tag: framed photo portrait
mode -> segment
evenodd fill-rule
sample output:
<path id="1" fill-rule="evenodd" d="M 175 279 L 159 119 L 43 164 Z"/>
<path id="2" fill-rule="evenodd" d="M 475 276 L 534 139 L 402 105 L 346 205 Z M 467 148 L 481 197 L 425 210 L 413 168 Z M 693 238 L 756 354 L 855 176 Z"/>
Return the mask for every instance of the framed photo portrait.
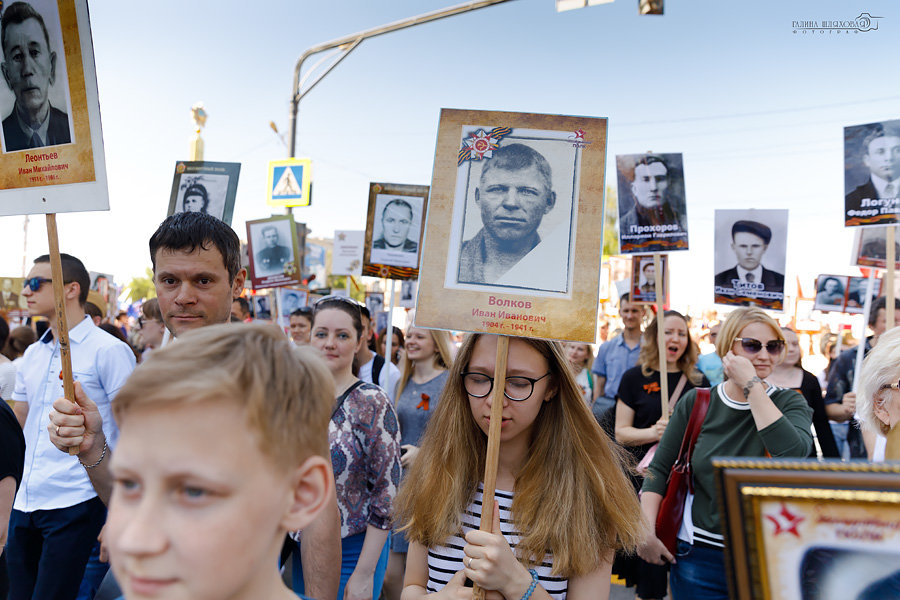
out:
<path id="1" fill-rule="evenodd" d="M 373 320 L 375 315 L 385 310 L 385 298 L 383 292 L 365 292 L 365 304 Z"/>
<path id="2" fill-rule="evenodd" d="M 3 50 L 4 76 L 0 89 L 0 198 L 0 215 L 105 210 L 109 208 L 104 154 L 90 24 L 86 0 L 29 0 L 18 2 L 2 2 L 5 46 Z M 29 61 L 16 60 L 27 53 L 33 58 Z M 35 130 L 31 123 L 41 123 Z"/>
<path id="3" fill-rule="evenodd" d="M 618 191 L 619 239 L 622 254 L 676 251 L 688 249 L 688 231 L 682 154 L 637 154 L 616 156 Z"/>
<path id="4" fill-rule="evenodd" d="M 198 161 L 179 161 L 176 165 L 169 205 L 167 215 L 185 212 L 202 212 L 215 217 L 230 225 L 232 220 L 241 163 L 222 163 Z"/>
<path id="5" fill-rule="evenodd" d="M 420 278 L 417 326 L 521 335 L 589 342 L 594 342 L 602 239 L 603 199 L 606 146 L 606 119 L 598 118 L 442 109 L 439 129 Z"/>
<path id="6" fill-rule="evenodd" d="M 818 276 L 816 282 L 816 293 L 814 309 L 825 312 L 831 311 L 838 312 L 842 312 L 846 305 L 849 281 L 849 277 L 845 276 L 824 274 Z"/>
<path id="7" fill-rule="evenodd" d="M 283 287 L 278 289 L 278 303 L 280 316 L 286 320 L 288 319 L 291 313 L 300 308 L 307 306 L 308 294 L 306 290 L 298 288 Z"/>
<path id="8" fill-rule="evenodd" d="M 632 270 L 630 296 L 632 303 L 641 304 L 656 304 L 656 297 L 655 264 L 653 255 L 632 255 Z M 662 272 L 663 297 L 662 305 L 668 304 L 668 268 L 667 256 L 663 255 L 660 259 L 660 265 Z"/>
<path id="9" fill-rule="evenodd" d="M 417 280 L 405 280 L 401 282 L 399 298 L 397 302 L 398 306 L 405 308 L 415 308 L 417 294 L 418 282 Z"/>
<path id="10" fill-rule="evenodd" d="M 784 277 L 786 261 L 788 210 L 775 209 L 771 210 L 748 209 L 744 210 L 715 210 L 715 255 L 714 300 L 716 304 L 737 305 L 754 305 L 771 310 L 782 310 L 784 302 Z"/>
<path id="11" fill-rule="evenodd" d="M 9 315 L 14 312 L 18 317 L 20 311 L 27 311 L 27 300 L 22 294 L 24 286 L 24 278 L 20 277 L 2 277 L 0 280 L 0 311 L 4 311 Z"/>
<path id="12" fill-rule="evenodd" d="M 879 600 L 893 596 L 888 590 L 896 590 L 900 580 L 900 465 L 893 463 L 860 463 L 747 459 L 713 459 L 718 485 L 725 543 L 726 570 L 732 599 L 740 600 L 764 599 L 775 600 Z"/>
<path id="13" fill-rule="evenodd" d="M 334 243 L 332 255 L 331 275 L 343 275 L 358 276 L 362 274 L 362 262 L 364 251 L 365 231 L 336 230 L 334 236 Z"/>
<path id="14" fill-rule="evenodd" d="M 845 189 L 845 226 L 850 227 L 885 225 L 898 222 L 900 210 L 900 146 L 900 119 L 880 122 L 844 127 Z"/>
<path id="15" fill-rule="evenodd" d="M 854 314 L 863 314 L 864 310 L 866 291 L 868 288 L 868 278 L 864 277 L 850 277 L 848 285 L 847 299 L 843 312 Z M 884 279 L 875 279 L 873 285 L 873 289 L 870 301 L 874 302 L 877 298 L 883 294 Z"/>
<path id="16" fill-rule="evenodd" d="M 273 316 L 273 311 L 272 302 L 268 292 L 264 292 L 262 293 L 251 296 L 251 303 L 253 310 L 254 319 L 259 320 L 272 320 Z"/>
<path id="17" fill-rule="evenodd" d="M 292 215 L 284 215 L 246 222 L 249 246 L 248 251 L 250 262 L 250 279 L 254 290 L 301 284 L 301 270 L 298 260 L 302 256 L 298 246 L 297 231 Z"/>
<path id="18" fill-rule="evenodd" d="M 851 255 L 851 264 L 856 266 L 886 269 L 887 247 L 886 240 L 887 236 L 886 227 L 867 227 L 857 229 L 854 233 L 854 240 Z M 895 267 L 900 270 L 900 227 L 895 227 Z"/>
<path id="19" fill-rule="evenodd" d="M 383 183 L 370 183 L 364 256 L 363 275 L 383 277 L 393 279 L 416 279 L 418 275 L 420 250 L 424 229 L 429 188 L 424 186 Z"/>

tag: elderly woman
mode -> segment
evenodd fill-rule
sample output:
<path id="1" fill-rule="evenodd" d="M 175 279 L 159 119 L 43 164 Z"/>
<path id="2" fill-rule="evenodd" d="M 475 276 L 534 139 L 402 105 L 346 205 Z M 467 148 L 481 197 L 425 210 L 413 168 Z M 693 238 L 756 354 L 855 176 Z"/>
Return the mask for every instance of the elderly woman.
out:
<path id="1" fill-rule="evenodd" d="M 881 335 L 877 345 L 871 350 L 864 361 L 860 376 L 856 408 L 862 427 L 887 436 L 900 420 L 900 360 L 900 328 L 895 328 Z M 893 444 L 888 450 L 888 458 L 897 459 L 900 454 L 900 448 Z M 880 447 L 872 458 L 881 459 Z"/>
<path id="2" fill-rule="evenodd" d="M 754 457 L 807 457 L 812 447 L 811 423 L 812 411 L 803 397 L 795 391 L 774 386 L 766 382 L 773 369 L 783 358 L 785 343 L 783 332 L 777 323 L 760 308 L 746 307 L 733 311 L 723 325 L 717 339 L 716 352 L 721 356 L 726 380 L 711 390 L 709 403 L 692 456 L 693 497 L 686 503 L 684 525 L 679 534 L 676 556 L 672 555 L 655 535 L 651 534 L 639 549 L 640 557 L 653 564 L 671 563 L 670 586 L 673 600 L 728 600 L 722 528 L 711 459 L 716 456 Z M 691 390 L 676 404 L 643 484 L 641 502 L 645 517 L 649 523 L 655 523 L 666 488 L 668 475 L 677 456 L 697 395 L 696 390 Z"/>

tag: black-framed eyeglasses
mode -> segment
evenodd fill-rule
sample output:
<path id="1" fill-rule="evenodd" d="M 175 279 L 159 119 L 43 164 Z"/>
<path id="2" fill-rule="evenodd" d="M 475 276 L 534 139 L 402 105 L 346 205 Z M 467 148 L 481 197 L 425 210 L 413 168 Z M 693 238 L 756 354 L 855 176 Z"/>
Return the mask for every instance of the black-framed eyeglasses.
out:
<path id="1" fill-rule="evenodd" d="M 735 338 L 735 342 L 740 342 L 743 350 L 750 354 L 757 354 L 765 347 L 766 351 L 773 356 L 779 355 L 784 350 L 785 344 L 784 340 L 770 340 L 765 345 L 759 340 L 752 338 Z"/>
<path id="2" fill-rule="evenodd" d="M 30 289 L 33 292 L 38 292 L 44 283 L 50 283 L 52 280 L 48 278 L 38 277 L 32 277 L 24 281 L 23 289 L 26 287 Z"/>
<path id="3" fill-rule="evenodd" d="M 552 374 L 549 372 L 538 378 L 532 378 L 521 376 L 506 376 L 504 394 L 511 401 L 526 401 L 533 393 L 535 383 Z M 462 376 L 465 390 L 471 396 L 477 398 L 483 398 L 489 395 L 493 388 L 494 378 L 478 372 L 464 372 Z"/>
<path id="4" fill-rule="evenodd" d="M 157 319 L 148 318 L 146 317 L 141 316 L 137 318 L 138 326 L 138 327 L 142 329 L 146 324 L 152 321 L 157 321 Z"/>

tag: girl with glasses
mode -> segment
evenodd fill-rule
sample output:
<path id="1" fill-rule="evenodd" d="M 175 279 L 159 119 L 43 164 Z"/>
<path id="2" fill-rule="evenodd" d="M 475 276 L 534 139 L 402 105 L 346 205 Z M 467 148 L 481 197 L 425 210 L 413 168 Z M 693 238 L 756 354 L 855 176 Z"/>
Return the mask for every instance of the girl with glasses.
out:
<path id="1" fill-rule="evenodd" d="M 633 548 L 642 537 L 643 530 L 637 502 L 623 468 L 621 452 L 600 429 L 580 393 L 560 343 L 516 337 L 509 339 L 492 532 L 479 532 L 485 458 L 494 384 L 497 336 L 467 335 L 449 372 L 447 384 L 425 432 L 416 461 L 412 465 L 395 503 L 395 520 L 410 540 L 402 600 L 413 600 L 433 593 L 435 599 L 457 597 L 470 582 L 510 599 L 585 598 L 608 598 L 613 554 L 617 548 Z"/>
<path id="2" fill-rule="evenodd" d="M 678 536 L 677 556 L 673 556 L 652 533 L 638 550 L 642 559 L 654 564 L 671 563 L 670 582 L 673 600 L 728 600 L 723 538 L 712 465 L 712 457 L 807 457 L 812 447 L 811 422 L 812 412 L 803 397 L 795 391 L 770 385 L 765 380 L 784 356 L 784 336 L 778 324 L 760 308 L 748 307 L 734 310 L 723 324 L 717 339 L 717 352 L 722 359 L 726 380 L 711 390 L 709 405 L 692 455 L 693 493 L 686 502 L 684 523 Z M 648 523 L 654 524 L 666 487 L 667 478 L 677 456 L 696 397 L 696 390 L 691 390 L 677 403 L 651 463 L 642 488 L 641 505 Z"/>
<path id="3" fill-rule="evenodd" d="M 668 422 L 669 414 L 663 415 L 661 406 L 660 359 L 658 341 L 658 320 L 654 319 L 644 332 L 637 366 L 624 372 L 618 389 L 615 413 L 615 438 L 633 457 L 638 466 L 638 472 L 631 477 L 637 493 L 643 482 L 643 472 L 652 455 L 648 455 L 662 436 Z M 709 383 L 696 368 L 699 351 L 690 334 L 687 318 L 675 311 L 665 311 L 663 320 L 667 373 L 670 413 L 681 396 L 696 386 L 709 387 Z M 667 595 L 667 567 L 645 563 L 639 556 L 618 554 L 612 570 L 630 586 L 635 585 L 638 600 L 661 599 Z"/>

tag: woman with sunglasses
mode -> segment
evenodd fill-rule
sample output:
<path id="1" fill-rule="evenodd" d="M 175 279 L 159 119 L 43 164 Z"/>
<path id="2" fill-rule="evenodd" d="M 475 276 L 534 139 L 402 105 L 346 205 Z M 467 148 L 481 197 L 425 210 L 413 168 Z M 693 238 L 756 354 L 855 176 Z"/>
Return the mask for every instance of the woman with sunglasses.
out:
<path id="1" fill-rule="evenodd" d="M 402 600 L 415 600 L 432 593 L 434 599 L 464 597 L 467 579 L 489 592 L 487 596 L 514 599 L 567 598 L 571 600 L 608 599 L 612 556 L 617 548 L 633 548 L 643 534 L 638 504 L 624 470 L 620 450 L 608 439 L 596 423 L 576 383 L 559 342 L 510 337 L 504 389 L 493 524 L 490 532 L 479 530 L 487 440 L 496 370 L 497 335 L 467 335 L 451 368 L 441 398 L 425 432 L 417 458 L 406 477 L 395 506 L 396 520 L 410 540 Z"/>
<path id="2" fill-rule="evenodd" d="M 670 582 L 673 600 L 728 600 L 721 519 L 717 502 L 712 457 L 807 457 L 812 446 L 811 423 L 812 412 L 803 397 L 795 391 L 770 385 L 765 381 L 784 355 L 784 336 L 778 324 L 760 308 L 748 307 L 733 311 L 722 326 L 717 341 L 717 352 L 722 358 L 726 380 L 711 390 L 709 405 L 692 456 L 693 494 L 686 503 L 684 523 L 680 531 L 676 556 L 672 555 L 653 533 L 638 550 L 642 559 L 654 564 L 671 563 Z M 696 390 L 691 390 L 678 402 L 662 437 L 642 488 L 641 504 L 647 522 L 654 525 L 666 488 L 667 478 L 678 454 L 696 397 Z"/>
<path id="3" fill-rule="evenodd" d="M 338 395 L 329 426 L 329 439 L 341 521 L 342 557 L 340 586 L 337 598 L 350 600 L 379 599 L 388 559 L 388 536 L 391 526 L 391 508 L 400 478 L 400 439 L 397 417 L 393 406 L 381 387 L 360 381 L 355 375 L 354 358 L 364 340 L 360 308 L 357 303 L 346 298 L 330 296 L 318 301 L 314 309 L 311 339 L 311 346 L 322 352 L 334 378 Z M 302 593 L 302 565 L 295 551 L 293 565 L 294 573 L 294 591 Z"/>
<path id="4" fill-rule="evenodd" d="M 802 368 L 802 353 L 797 333 L 787 327 L 782 327 L 782 331 L 785 338 L 785 350 L 784 359 L 776 366 L 768 380 L 773 385 L 794 390 L 801 394 L 806 400 L 813 412 L 813 424 L 816 438 L 821 455 L 826 458 L 837 458 L 841 457 L 830 426 L 824 404 L 822 388 L 816 376 Z M 809 456 L 816 459 L 817 451 L 814 446 Z"/>
<path id="5" fill-rule="evenodd" d="M 644 332 L 637 366 L 624 372 L 618 389 L 615 416 L 615 438 L 633 457 L 638 466 L 638 473 L 631 475 L 636 495 L 643 482 L 643 472 L 652 455 L 648 457 L 665 430 L 670 414 L 662 415 L 659 363 L 658 320 L 654 319 Z M 687 318 L 675 311 L 665 311 L 663 320 L 670 413 L 683 394 L 697 386 L 709 387 L 709 383 L 697 369 L 698 347 L 691 338 Z M 660 599 L 667 595 L 667 567 L 645 563 L 639 556 L 618 554 L 612 570 L 630 586 L 636 586 L 636 596 L 639 600 Z"/>

